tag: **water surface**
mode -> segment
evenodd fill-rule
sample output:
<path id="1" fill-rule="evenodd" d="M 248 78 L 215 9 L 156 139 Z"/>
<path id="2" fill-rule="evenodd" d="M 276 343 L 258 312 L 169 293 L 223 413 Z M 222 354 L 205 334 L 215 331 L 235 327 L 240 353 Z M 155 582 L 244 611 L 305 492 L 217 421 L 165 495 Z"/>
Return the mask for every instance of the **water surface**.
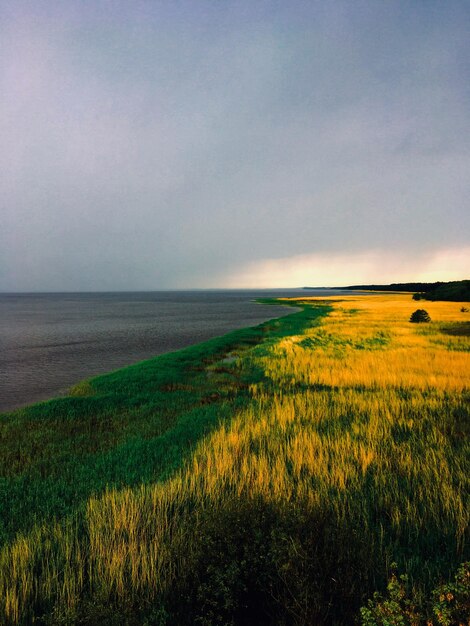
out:
<path id="1" fill-rule="evenodd" d="M 293 311 L 285 307 L 264 305 L 253 302 L 256 297 L 330 295 L 339 292 L 331 290 L 312 291 L 290 290 L 246 291 L 202 291 L 102 293 L 0 294 L 0 411 L 5 411 L 64 393 L 72 385 L 85 378 L 113 370 L 159 354 L 188 346 L 242 327 L 251 326 Z"/>

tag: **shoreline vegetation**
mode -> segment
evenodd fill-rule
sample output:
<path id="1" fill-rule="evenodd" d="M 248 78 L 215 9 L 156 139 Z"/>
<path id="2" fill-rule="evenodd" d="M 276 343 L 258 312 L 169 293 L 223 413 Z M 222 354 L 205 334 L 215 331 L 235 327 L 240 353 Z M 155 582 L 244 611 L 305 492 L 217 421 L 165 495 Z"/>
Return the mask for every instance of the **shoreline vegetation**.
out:
<path id="1" fill-rule="evenodd" d="M 468 312 L 453 302 L 426 302 L 432 323 L 411 325 L 408 321 L 416 306 L 410 295 L 386 294 L 372 297 L 357 295 L 269 300 L 276 304 L 292 304 L 300 311 L 79 383 L 69 395 L 0 416 L 0 622 L 10 625 L 52 624 L 152 625 L 237 624 L 407 626 L 467 623 L 470 573 L 464 566 L 453 584 L 454 575 L 468 557 L 469 500 L 469 356 Z"/>

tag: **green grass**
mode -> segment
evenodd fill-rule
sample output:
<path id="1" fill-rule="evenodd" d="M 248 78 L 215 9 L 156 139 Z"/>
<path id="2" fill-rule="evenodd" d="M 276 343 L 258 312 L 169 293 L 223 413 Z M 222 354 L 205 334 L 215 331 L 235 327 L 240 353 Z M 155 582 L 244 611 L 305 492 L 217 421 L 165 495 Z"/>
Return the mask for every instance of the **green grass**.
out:
<path id="1" fill-rule="evenodd" d="M 262 378 L 262 372 L 246 357 L 243 368 L 220 362 L 229 354 L 245 355 L 255 345 L 271 343 L 280 337 L 299 332 L 329 310 L 327 306 L 314 309 L 309 307 L 285 317 L 268 321 L 258 326 L 239 330 L 188 348 L 160 356 L 80 383 L 71 389 L 69 396 L 39 403 L 0 417 L 0 543 L 10 540 L 19 532 L 26 532 L 36 524 L 63 517 L 84 506 L 89 496 L 113 487 L 132 486 L 164 479 L 179 468 L 199 440 L 249 402 L 248 385 Z M 276 302 L 264 299 L 265 304 Z"/>

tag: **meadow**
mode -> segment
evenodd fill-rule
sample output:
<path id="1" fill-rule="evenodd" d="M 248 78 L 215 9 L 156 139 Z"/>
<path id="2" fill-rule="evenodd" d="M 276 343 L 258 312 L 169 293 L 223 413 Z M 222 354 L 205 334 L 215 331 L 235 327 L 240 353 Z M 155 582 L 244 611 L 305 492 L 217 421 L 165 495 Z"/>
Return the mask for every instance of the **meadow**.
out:
<path id="1" fill-rule="evenodd" d="M 288 316 L 78 384 L 67 396 L 1 416 L 0 614 L 5 624 L 227 624 L 344 625 L 355 624 L 445 624 L 429 603 L 432 588 L 451 580 L 460 563 L 468 559 L 469 483 L 469 356 L 468 314 L 453 302 L 425 302 L 432 323 L 412 324 L 407 320 L 416 308 L 409 293 L 292 301 L 300 310 Z M 359 611 L 376 590 L 384 592 L 395 567 L 404 575 L 413 606 L 402 621 L 381 621 Z"/>

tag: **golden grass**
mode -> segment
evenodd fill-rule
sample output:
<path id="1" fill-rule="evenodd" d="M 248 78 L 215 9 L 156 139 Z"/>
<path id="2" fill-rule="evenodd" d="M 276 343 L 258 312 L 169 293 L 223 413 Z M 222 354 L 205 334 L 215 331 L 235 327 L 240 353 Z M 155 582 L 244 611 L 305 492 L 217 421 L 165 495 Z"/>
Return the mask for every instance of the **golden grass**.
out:
<path id="1" fill-rule="evenodd" d="M 326 385 L 334 387 L 377 388 L 398 387 L 425 390 L 436 390 L 462 392 L 468 389 L 470 374 L 470 355 L 468 351 L 469 341 L 468 337 L 444 335 L 439 324 L 466 321 L 469 316 L 461 312 L 459 303 L 441 302 L 430 302 L 425 304 L 433 322 L 429 325 L 410 324 L 408 320 L 417 305 L 407 296 L 390 296 L 347 296 L 340 302 L 335 303 L 335 310 L 320 328 L 316 327 L 300 337 L 290 337 L 282 340 L 272 354 L 264 359 L 263 364 L 266 372 L 276 384 L 285 385 L 303 383 L 307 385 Z M 314 350 L 300 345 L 307 338 L 318 342 Z M 377 343 L 374 350 L 374 339 Z"/>
<path id="2" fill-rule="evenodd" d="M 424 329 L 407 321 L 417 306 L 407 295 L 381 296 L 352 296 L 332 301 L 334 309 L 329 317 L 300 336 L 283 338 L 269 348 L 267 354 L 255 348 L 251 355 L 271 382 L 252 385 L 253 404 L 198 445 L 185 469 L 163 484 L 109 492 L 89 499 L 85 519 L 58 523 L 19 537 L 0 552 L 0 605 L 8 623 L 27 622 L 40 605 L 71 615 L 85 594 L 120 601 L 166 594 L 191 561 L 192 548 L 201 513 L 208 510 L 216 511 L 228 501 L 257 497 L 272 503 L 306 502 L 312 511 L 327 508 L 337 520 L 355 518 L 382 558 L 392 560 L 394 547 L 402 542 L 411 546 L 418 536 L 430 533 L 454 542 L 456 551 L 462 554 L 465 531 L 468 527 L 468 452 L 455 454 L 455 441 L 463 450 L 457 417 L 464 412 L 470 376 L 469 338 L 443 335 L 442 323 L 466 321 L 457 303 L 425 303 L 433 322 Z"/>

